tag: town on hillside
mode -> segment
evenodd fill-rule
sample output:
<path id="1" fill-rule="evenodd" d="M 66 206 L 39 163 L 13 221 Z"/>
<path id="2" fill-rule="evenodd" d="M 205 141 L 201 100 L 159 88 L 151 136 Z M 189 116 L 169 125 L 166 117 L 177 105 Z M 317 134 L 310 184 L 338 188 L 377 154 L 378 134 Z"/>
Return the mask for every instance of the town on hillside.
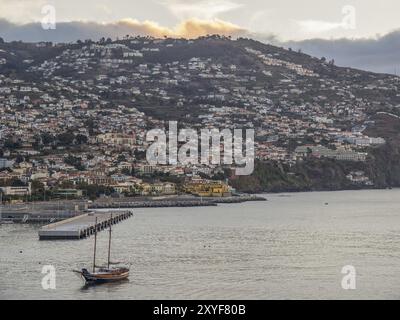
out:
<path id="1" fill-rule="evenodd" d="M 391 138 L 380 134 L 376 126 L 381 116 L 398 122 L 400 104 L 399 77 L 339 67 L 332 61 L 242 38 L 235 40 L 219 36 L 208 36 L 192 40 L 127 36 L 123 39 L 80 40 L 69 44 L 7 42 L 0 41 L 0 188 L 4 201 L 19 201 L 131 196 L 189 194 L 207 197 L 222 197 L 240 191 L 275 191 L 312 189 L 317 185 L 308 164 L 329 172 L 332 166 L 337 174 L 325 180 L 341 179 L 335 187 L 364 187 L 385 186 L 372 163 L 380 150 L 390 143 Z M 156 128 L 166 129 L 170 120 L 178 121 L 180 128 L 255 129 L 256 170 L 251 177 L 236 178 L 231 165 L 168 165 L 150 166 L 146 159 L 146 131 Z M 322 182 L 321 187 L 328 188 L 333 185 Z"/>

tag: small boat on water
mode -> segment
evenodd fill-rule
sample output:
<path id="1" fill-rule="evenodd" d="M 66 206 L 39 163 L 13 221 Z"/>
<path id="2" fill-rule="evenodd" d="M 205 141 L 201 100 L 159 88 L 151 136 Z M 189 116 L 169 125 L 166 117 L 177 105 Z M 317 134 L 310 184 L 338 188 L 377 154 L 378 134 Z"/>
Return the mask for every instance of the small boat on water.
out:
<path id="1" fill-rule="evenodd" d="M 112 223 L 110 220 L 109 231 L 109 239 L 108 258 L 107 267 L 100 267 L 96 266 L 96 256 L 97 234 L 97 228 L 95 228 L 95 240 L 94 245 L 93 266 L 92 273 L 85 268 L 84 268 L 79 271 L 77 270 L 72 270 L 83 278 L 87 284 L 91 284 L 120 281 L 127 279 L 129 276 L 130 269 L 126 267 L 110 267 L 110 265 L 116 265 L 120 263 L 114 263 L 110 261 L 111 249 L 111 245 Z M 96 227 L 97 225 L 97 217 L 96 219 Z M 112 214 L 111 219 L 112 221 Z"/>
<path id="2" fill-rule="evenodd" d="M 74 271 L 80 274 L 84 278 L 87 283 L 101 283 L 114 281 L 118 281 L 126 279 L 129 277 L 129 269 L 127 268 L 116 268 L 112 269 L 108 268 L 100 268 L 96 271 L 92 273 L 87 270 L 87 269 L 84 268 L 80 271 Z"/>

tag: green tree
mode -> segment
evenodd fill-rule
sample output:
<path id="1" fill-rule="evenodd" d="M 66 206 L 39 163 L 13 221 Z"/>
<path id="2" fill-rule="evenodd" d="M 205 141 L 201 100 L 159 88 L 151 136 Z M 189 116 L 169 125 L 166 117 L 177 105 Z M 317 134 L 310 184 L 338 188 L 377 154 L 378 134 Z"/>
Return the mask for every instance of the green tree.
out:
<path id="1" fill-rule="evenodd" d="M 68 164 L 69 165 L 74 166 L 77 170 L 82 171 L 86 170 L 85 169 L 84 165 L 82 163 L 82 159 L 78 157 L 75 157 L 71 155 L 69 155 L 65 158 L 64 159 L 64 163 Z"/>
<path id="2" fill-rule="evenodd" d="M 57 139 L 60 145 L 64 146 L 68 146 L 72 145 L 75 139 L 75 137 L 72 133 L 68 132 L 64 132 L 66 133 L 62 133 L 57 136 Z"/>
<path id="3" fill-rule="evenodd" d="M 45 187 L 43 183 L 37 180 L 33 180 L 31 184 L 32 194 L 34 196 L 38 197 L 42 197 L 44 198 Z"/>
<path id="4" fill-rule="evenodd" d="M 54 141 L 54 136 L 52 134 L 45 132 L 43 134 L 42 132 L 41 139 L 43 144 L 46 145 L 52 144 Z"/>
<path id="5" fill-rule="evenodd" d="M 76 137 L 76 140 L 77 144 L 86 144 L 88 140 L 87 136 L 80 134 L 79 133 Z"/>

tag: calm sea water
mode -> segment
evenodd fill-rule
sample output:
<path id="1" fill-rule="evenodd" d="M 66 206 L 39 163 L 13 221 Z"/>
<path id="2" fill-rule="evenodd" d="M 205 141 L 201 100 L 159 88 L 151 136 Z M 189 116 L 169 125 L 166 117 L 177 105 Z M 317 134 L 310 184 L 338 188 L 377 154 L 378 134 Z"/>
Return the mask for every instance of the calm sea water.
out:
<path id="1" fill-rule="evenodd" d="M 114 226 L 113 260 L 131 263 L 131 276 L 128 282 L 85 287 L 80 280 L 70 270 L 92 265 L 93 238 L 79 241 L 38 241 L 37 233 L 38 227 L 27 225 L 0 225 L 0 299 L 314 299 L 400 299 L 400 190 L 371 191 L 306 193 L 279 195 L 266 195 L 269 201 L 200 208 L 165 208 L 136 210 L 135 217 Z M 341 270 L 346 264 L 356 267 L 356 290 L 343 290 L 341 285 L 342 277 Z M 43 290 L 41 285 L 43 265 L 54 265 L 56 269 L 56 290 Z M 107 254 L 107 233 L 103 232 L 99 234 L 98 252 L 99 262 L 105 261 Z"/>

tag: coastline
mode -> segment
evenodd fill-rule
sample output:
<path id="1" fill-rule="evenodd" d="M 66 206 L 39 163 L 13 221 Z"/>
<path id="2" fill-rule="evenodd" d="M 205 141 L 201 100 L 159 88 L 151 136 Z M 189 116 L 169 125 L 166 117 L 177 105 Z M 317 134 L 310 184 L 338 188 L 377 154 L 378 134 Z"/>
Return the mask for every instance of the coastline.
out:
<path id="1" fill-rule="evenodd" d="M 63 220 L 83 214 L 93 210 L 106 209 L 119 209 L 158 208 L 185 207 L 202 207 L 217 206 L 220 204 L 234 204 L 255 201 L 268 201 L 265 197 L 258 195 L 251 194 L 251 195 L 244 194 L 242 195 L 219 198 L 208 197 L 206 198 L 201 198 L 193 196 L 176 196 L 154 197 L 122 198 L 112 199 L 114 198 L 98 199 L 92 202 L 81 200 L 74 200 L 54 201 L 31 203 L 26 203 L 15 205 L 7 205 L 3 210 L 3 221 L 11 221 L 15 223 L 42 223 L 55 222 Z"/>
<path id="2" fill-rule="evenodd" d="M 382 190 L 391 190 L 400 189 L 400 186 L 396 186 L 392 187 L 360 187 L 348 188 L 330 189 L 326 188 L 304 189 L 295 189 L 269 190 L 255 191 L 248 194 L 257 195 L 274 194 L 291 193 L 289 194 L 303 193 L 326 192 L 332 192 L 353 191 L 369 191 L 373 190 L 377 191 Z"/>
<path id="3" fill-rule="evenodd" d="M 53 201 L 8 205 L 3 207 L 3 221 L 10 221 L 15 223 L 42 224 L 60 221 L 86 213 L 93 210 L 118 209 L 162 208 L 170 208 L 209 207 L 215 207 L 221 204 L 234 204 L 258 201 L 268 201 L 268 196 L 274 196 L 289 197 L 296 194 L 313 193 L 321 192 L 325 193 L 355 191 L 376 191 L 395 190 L 400 188 L 358 188 L 360 189 L 320 190 L 286 191 L 272 192 L 263 192 L 248 194 L 242 194 L 228 197 L 218 198 L 209 197 L 203 198 L 188 195 L 180 196 L 145 197 L 113 198 L 101 198 L 92 202 L 83 200 L 75 200 Z"/>
<path id="4" fill-rule="evenodd" d="M 89 209 L 105 209 L 128 208 L 171 207 L 192 207 L 215 206 L 219 204 L 230 204 L 247 202 L 252 201 L 267 201 L 267 199 L 259 195 L 241 195 L 239 196 L 234 196 L 217 198 L 213 197 L 201 197 L 203 198 L 195 197 L 160 197 L 149 200 L 138 200 L 134 198 L 123 198 L 118 200 L 108 201 L 96 201 L 89 205 Z"/>

